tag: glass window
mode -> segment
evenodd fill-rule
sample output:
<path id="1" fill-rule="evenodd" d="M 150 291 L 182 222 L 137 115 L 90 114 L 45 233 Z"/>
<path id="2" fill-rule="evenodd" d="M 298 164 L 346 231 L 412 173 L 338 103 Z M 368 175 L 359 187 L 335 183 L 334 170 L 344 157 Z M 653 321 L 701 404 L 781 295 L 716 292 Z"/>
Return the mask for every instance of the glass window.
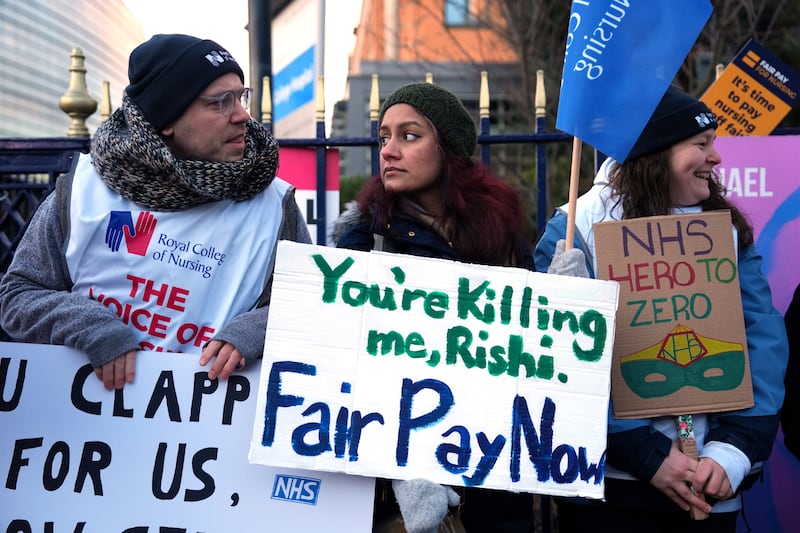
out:
<path id="1" fill-rule="evenodd" d="M 478 20 L 474 10 L 470 10 L 472 2 L 469 0 L 445 0 L 444 7 L 444 20 L 446 26 L 474 26 L 478 24 Z"/>

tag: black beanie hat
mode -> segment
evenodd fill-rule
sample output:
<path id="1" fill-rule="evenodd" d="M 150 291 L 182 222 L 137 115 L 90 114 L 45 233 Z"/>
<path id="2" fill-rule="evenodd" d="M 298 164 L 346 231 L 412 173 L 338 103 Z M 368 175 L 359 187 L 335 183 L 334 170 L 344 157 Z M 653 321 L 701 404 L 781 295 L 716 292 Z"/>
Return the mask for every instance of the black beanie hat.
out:
<path id="1" fill-rule="evenodd" d="M 675 86 L 671 85 L 666 92 L 626 159 L 629 160 L 664 150 L 681 141 L 708 129 L 717 129 L 716 119 L 706 104 L 687 94 Z"/>
<path id="2" fill-rule="evenodd" d="M 471 156 L 477 147 L 477 133 L 475 123 L 469 113 L 458 98 L 448 91 L 432 83 L 422 82 L 405 85 L 399 88 L 387 97 L 380 109 L 379 125 L 387 109 L 393 105 L 400 103 L 404 103 L 412 106 L 429 119 L 437 129 L 444 143 L 459 155 Z"/>
<path id="3" fill-rule="evenodd" d="M 126 89 L 127 95 L 133 100 L 156 131 L 160 131 L 183 113 L 186 109 L 207 86 L 222 75 L 234 72 L 244 82 L 243 72 L 233 57 L 221 46 L 213 41 L 180 34 L 158 34 L 136 47 L 130 55 L 128 73 L 130 83 Z"/>

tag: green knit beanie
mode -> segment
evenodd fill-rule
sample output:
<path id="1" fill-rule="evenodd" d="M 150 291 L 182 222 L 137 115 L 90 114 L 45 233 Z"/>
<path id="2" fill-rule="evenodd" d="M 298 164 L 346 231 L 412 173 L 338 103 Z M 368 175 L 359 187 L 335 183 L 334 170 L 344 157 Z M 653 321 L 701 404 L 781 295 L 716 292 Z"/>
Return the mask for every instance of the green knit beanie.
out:
<path id="1" fill-rule="evenodd" d="M 382 105 L 380 111 L 379 120 L 380 124 L 387 109 L 393 105 L 400 103 L 411 105 L 430 120 L 436 128 L 445 145 L 451 148 L 458 155 L 471 156 L 477 147 L 477 135 L 475 123 L 470 115 L 458 98 L 450 92 L 432 83 L 421 82 L 409 84 L 399 88 L 389 95 Z"/>

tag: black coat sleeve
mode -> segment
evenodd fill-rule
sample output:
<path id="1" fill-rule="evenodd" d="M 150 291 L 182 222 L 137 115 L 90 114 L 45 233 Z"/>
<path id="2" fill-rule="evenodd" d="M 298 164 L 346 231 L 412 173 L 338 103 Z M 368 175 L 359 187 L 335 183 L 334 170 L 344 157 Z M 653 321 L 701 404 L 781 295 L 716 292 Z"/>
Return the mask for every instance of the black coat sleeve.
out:
<path id="1" fill-rule="evenodd" d="M 792 300 L 785 314 L 785 322 L 789 344 L 789 360 L 785 377 L 785 397 L 781 417 L 781 425 L 784 435 L 784 443 L 791 453 L 800 460 L 800 284 L 796 289 Z"/>

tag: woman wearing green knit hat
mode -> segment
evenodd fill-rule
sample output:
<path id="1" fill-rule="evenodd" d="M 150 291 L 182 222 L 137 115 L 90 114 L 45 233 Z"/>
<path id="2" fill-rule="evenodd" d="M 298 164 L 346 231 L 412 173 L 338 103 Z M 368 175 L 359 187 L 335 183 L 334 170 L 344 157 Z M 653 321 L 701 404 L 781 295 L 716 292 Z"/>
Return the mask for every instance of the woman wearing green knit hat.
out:
<path id="1" fill-rule="evenodd" d="M 380 247 L 387 251 L 492 265 L 512 265 L 533 269 L 530 248 L 523 229 L 527 226 L 518 192 L 492 175 L 489 168 L 471 157 L 477 146 L 477 133 L 474 121 L 457 97 L 450 92 L 432 83 L 415 83 L 399 87 L 384 101 L 379 114 L 380 175 L 372 177 L 356 198 L 357 208 L 344 213 L 336 223 L 333 235 L 338 247 L 368 251 Z"/>
<path id="2" fill-rule="evenodd" d="M 534 270 L 530 246 L 523 229 L 527 226 L 518 192 L 492 175 L 488 167 L 471 157 L 478 145 L 475 122 L 456 96 L 433 83 L 414 83 L 398 88 L 384 101 L 379 114 L 380 174 L 372 178 L 359 193 L 356 202 L 335 222 L 333 238 L 338 247 L 364 251 L 378 250 L 497 266 L 515 266 Z M 390 486 L 386 480 L 378 480 L 375 513 L 376 531 L 398 531 L 386 526 L 386 519 L 397 513 L 396 498 L 407 533 L 436 532 L 444 519 L 452 531 L 457 524 L 447 515 L 448 507 L 456 508 L 466 532 L 490 532 L 527 533 L 532 530 L 533 501 L 531 495 L 475 488 L 459 489 L 460 493 L 423 479 L 408 481 L 396 481 Z"/>

